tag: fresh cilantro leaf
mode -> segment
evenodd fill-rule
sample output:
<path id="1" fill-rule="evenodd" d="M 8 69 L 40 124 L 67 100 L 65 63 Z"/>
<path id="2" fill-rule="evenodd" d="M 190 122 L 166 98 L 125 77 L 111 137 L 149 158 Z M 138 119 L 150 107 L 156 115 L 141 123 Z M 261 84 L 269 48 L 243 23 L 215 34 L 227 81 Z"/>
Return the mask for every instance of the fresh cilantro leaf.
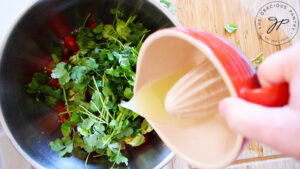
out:
<path id="1" fill-rule="evenodd" d="M 101 33 L 103 29 L 103 25 L 102 21 L 99 25 L 98 23 L 98 27 L 97 25 L 93 30 L 94 33 Z"/>
<path id="2" fill-rule="evenodd" d="M 70 121 L 76 123 L 76 124 L 80 122 L 81 120 L 80 115 L 79 114 L 74 112 L 74 114 L 73 112 L 70 118 Z"/>
<path id="3" fill-rule="evenodd" d="M 62 48 L 60 47 L 55 47 L 54 50 L 53 54 L 54 54 L 59 57 L 63 56 L 62 55 Z"/>
<path id="4" fill-rule="evenodd" d="M 52 71 L 51 77 L 55 79 L 59 79 L 59 83 L 62 85 L 67 84 L 65 83 L 69 82 L 70 78 L 69 74 L 65 67 L 66 65 L 67 64 L 63 62 L 59 62 L 61 63 L 58 63 L 54 69 Z"/>
<path id="5" fill-rule="evenodd" d="M 110 52 L 108 52 L 107 55 L 108 59 L 112 61 L 114 60 L 114 57 L 112 53 Z"/>
<path id="6" fill-rule="evenodd" d="M 53 142 L 52 140 L 49 144 L 49 145 L 53 151 L 57 152 L 62 150 L 62 148 L 63 150 L 65 146 L 64 146 L 62 141 L 59 139 L 57 139 Z"/>
<path id="7" fill-rule="evenodd" d="M 133 95 L 133 91 L 132 88 L 126 87 L 128 88 L 125 88 L 124 92 L 124 96 L 128 99 L 131 99 Z"/>
<path id="8" fill-rule="evenodd" d="M 93 135 L 86 136 L 83 138 L 85 146 L 84 147 L 85 150 L 89 153 L 90 153 L 96 150 L 97 146 L 102 143 L 98 142 L 101 140 L 98 139 L 99 135 L 97 134 L 91 134 Z"/>
<path id="9" fill-rule="evenodd" d="M 161 3 L 167 7 L 170 7 L 171 3 L 170 0 L 160 0 Z"/>
<path id="10" fill-rule="evenodd" d="M 122 138 L 131 136 L 134 132 L 133 128 L 132 127 L 128 127 L 124 129 L 124 131 L 119 134 L 118 134 L 117 138 L 119 139 L 123 139 Z"/>
<path id="11" fill-rule="evenodd" d="M 118 128 L 118 122 L 116 120 L 112 120 L 109 125 L 112 127 L 116 128 L 117 126 Z"/>
<path id="12" fill-rule="evenodd" d="M 70 122 L 66 120 L 65 120 L 63 124 L 61 126 L 61 131 L 64 137 L 65 136 L 69 136 L 71 134 L 72 130 L 72 126 Z"/>
<path id="13" fill-rule="evenodd" d="M 80 83 L 82 79 L 83 76 L 87 74 L 90 70 L 91 69 L 85 66 L 76 66 L 74 67 L 73 68 L 71 74 L 71 76 L 70 76 L 72 80 L 75 80 L 75 83 Z"/>
<path id="14" fill-rule="evenodd" d="M 79 127 L 78 125 L 77 130 L 82 136 L 89 136 L 90 134 L 88 130 L 84 128 L 83 129 L 80 125 Z"/>
<path id="15" fill-rule="evenodd" d="M 110 96 L 114 97 L 113 91 L 112 91 L 110 87 L 106 86 L 104 86 L 102 91 L 104 96 Z"/>
<path id="16" fill-rule="evenodd" d="M 56 54 L 52 54 L 51 56 L 53 60 L 56 64 L 59 63 L 60 60 Z"/>
<path id="17" fill-rule="evenodd" d="M 110 9 L 110 13 L 120 18 L 122 18 L 126 17 L 124 13 L 125 12 L 123 12 L 120 10 L 116 8 L 112 8 L 114 9 Z"/>
<path id="18" fill-rule="evenodd" d="M 90 130 L 94 123 L 91 119 L 85 119 L 84 121 L 83 119 L 82 128 L 89 130 Z"/>
<path id="19" fill-rule="evenodd" d="M 35 89 L 36 91 L 40 86 L 39 82 L 34 78 L 32 80 L 28 85 L 29 89 L 26 91 L 30 93 L 35 93 Z"/>
<path id="20" fill-rule="evenodd" d="M 134 147 L 141 145 L 145 140 L 145 139 L 144 135 L 143 135 L 139 133 L 134 137 L 132 138 L 133 137 L 129 137 L 125 139 L 125 142 L 130 145 Z"/>
<path id="21" fill-rule="evenodd" d="M 61 99 L 62 97 L 62 93 L 61 89 L 55 89 L 54 87 L 46 85 L 41 85 L 39 88 L 40 93 L 51 96 L 59 100 L 63 100 Z"/>
<path id="22" fill-rule="evenodd" d="M 49 106 L 53 108 L 55 108 L 57 105 L 58 100 L 55 98 L 51 96 L 45 96 L 45 103 Z"/>
<path id="23" fill-rule="evenodd" d="M 231 33 L 235 32 L 238 28 L 238 26 L 234 24 L 225 24 L 224 28 L 227 32 L 231 34 Z"/>
<path id="24" fill-rule="evenodd" d="M 85 66 L 91 69 L 96 69 L 100 66 L 96 63 L 96 60 L 92 58 L 88 57 L 87 57 L 80 59 L 80 60 L 79 64 L 83 66 Z"/>
<path id="25" fill-rule="evenodd" d="M 65 154 L 70 153 L 73 151 L 73 143 L 71 139 L 69 138 L 71 137 L 64 137 L 61 139 L 56 139 L 54 142 L 50 142 L 49 145 L 53 151 L 58 152 L 59 156 L 63 157 Z"/>
<path id="26" fill-rule="evenodd" d="M 104 134 L 105 129 L 104 125 L 98 122 L 96 123 L 95 123 L 93 127 L 94 131 L 98 132 L 100 134 Z"/>
<path id="27" fill-rule="evenodd" d="M 38 83 L 43 84 L 48 82 L 49 80 L 48 75 L 45 73 L 34 73 L 33 79 L 35 79 Z"/>
<path id="28" fill-rule="evenodd" d="M 121 54 L 116 51 L 112 52 L 113 55 L 114 56 L 118 59 L 121 57 Z"/>
<path id="29" fill-rule="evenodd" d="M 55 46 L 54 51 L 51 56 L 52 56 L 52 58 L 55 64 L 58 64 L 60 62 L 60 58 L 62 55 L 62 48 L 60 47 L 56 47 Z"/>
<path id="30" fill-rule="evenodd" d="M 102 30 L 103 37 L 109 39 L 113 39 L 113 38 L 115 35 L 115 33 L 113 25 L 105 25 L 103 31 Z"/>
<path id="31" fill-rule="evenodd" d="M 119 59 L 119 63 L 121 66 L 122 67 L 126 69 L 130 69 L 131 67 L 130 62 L 128 58 L 122 55 L 121 55 Z"/>
<path id="32" fill-rule="evenodd" d="M 120 77 L 120 74 L 121 72 L 112 68 L 108 68 L 110 69 L 106 69 L 105 72 L 106 74 L 116 77 Z"/>
<path id="33" fill-rule="evenodd" d="M 78 132 L 76 132 L 74 138 L 74 147 L 77 147 L 84 148 L 85 144 L 82 138 Z"/>
<path id="34" fill-rule="evenodd" d="M 128 27 L 128 23 L 124 22 L 123 20 L 117 19 L 116 28 L 116 30 L 118 34 L 121 38 L 126 40 L 130 35 L 131 31 L 132 30 Z"/>
<path id="35" fill-rule="evenodd" d="M 125 163 L 127 166 L 128 164 L 128 159 L 120 153 L 118 153 L 115 160 L 116 164 Z"/>
<path id="36" fill-rule="evenodd" d="M 97 111 L 102 108 L 102 104 L 101 97 L 102 97 L 101 93 L 95 92 L 94 92 L 91 99 L 91 103 L 89 104 L 91 104 L 91 108 L 93 111 Z"/>
<path id="37" fill-rule="evenodd" d="M 145 120 L 144 119 L 141 125 L 141 133 L 144 134 L 151 132 L 153 129 L 149 123 Z"/>
<path id="38" fill-rule="evenodd" d="M 116 164 L 125 163 L 127 166 L 128 164 L 128 159 L 120 153 L 120 150 L 114 153 L 110 156 L 109 160 L 116 163 Z"/>
<path id="39" fill-rule="evenodd" d="M 70 153 L 73 151 L 73 143 L 71 139 L 69 138 L 71 137 L 63 137 L 62 141 L 63 141 L 65 148 L 59 152 L 59 156 L 63 157 L 65 154 Z"/>

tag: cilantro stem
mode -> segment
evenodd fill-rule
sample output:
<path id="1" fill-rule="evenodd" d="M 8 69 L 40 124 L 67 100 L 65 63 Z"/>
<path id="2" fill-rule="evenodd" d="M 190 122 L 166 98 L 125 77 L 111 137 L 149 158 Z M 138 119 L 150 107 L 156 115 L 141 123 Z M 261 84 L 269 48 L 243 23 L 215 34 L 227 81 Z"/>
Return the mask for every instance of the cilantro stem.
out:
<path id="1" fill-rule="evenodd" d="M 263 52 L 260 52 L 258 55 L 251 59 L 251 63 L 252 62 L 256 60 L 263 55 Z"/>
<path id="2" fill-rule="evenodd" d="M 97 154 L 99 155 L 94 155 L 93 158 L 95 158 L 103 156 L 104 155 Z"/>
<path id="3" fill-rule="evenodd" d="M 92 71 L 98 75 L 100 77 L 102 77 L 96 70 L 92 69 Z"/>
<path id="4" fill-rule="evenodd" d="M 58 115 L 60 116 L 64 114 L 67 114 L 69 112 L 60 112 Z"/>
<path id="5" fill-rule="evenodd" d="M 85 161 L 85 169 L 87 169 L 87 164 L 89 157 L 91 153 L 89 153 Z"/>
<path id="6" fill-rule="evenodd" d="M 113 166 L 112 164 L 111 168 L 115 168 L 114 167 L 116 163 L 116 161 L 114 161 Z M 121 149 L 120 147 L 117 154 L 117 156 L 119 156 Z"/>
<path id="7" fill-rule="evenodd" d="M 105 105 L 101 94 L 98 87 L 94 76 L 92 76 L 94 83 L 94 84 L 96 88 L 97 93 L 98 92 L 100 99 L 101 102 L 103 106 L 105 111 L 106 111 L 107 115 L 108 115 L 112 118 L 113 118 L 110 113 L 107 109 Z"/>
<path id="8" fill-rule="evenodd" d="M 89 115 L 88 116 L 98 120 L 100 123 L 106 123 L 103 121 L 104 120 L 96 116 L 92 113 L 87 110 L 86 108 L 81 105 L 79 105 L 84 111 L 85 112 L 81 111 L 79 111 L 83 114 Z"/>
<path id="9" fill-rule="evenodd" d="M 122 42 L 116 38 L 114 36 L 113 38 L 114 40 L 119 43 L 120 46 L 124 49 L 126 49 Z"/>
<path id="10" fill-rule="evenodd" d="M 65 89 L 64 86 L 62 86 L 64 98 L 67 111 L 66 109 L 66 111 L 70 116 L 69 110 L 68 101 L 66 95 Z"/>
<path id="11" fill-rule="evenodd" d="M 87 21 L 91 15 L 91 13 L 89 13 L 85 19 L 83 24 L 82 27 L 85 27 Z"/>
<path id="12" fill-rule="evenodd" d="M 105 142 L 102 143 L 105 145 L 111 140 L 111 139 L 114 135 L 117 130 L 114 129 L 113 131 Z"/>
<path id="13" fill-rule="evenodd" d="M 92 101 L 91 102 L 93 105 L 93 107 L 94 105 L 100 115 L 100 118 L 103 119 L 103 114 L 99 109 L 97 105 Z M 108 126 L 108 123 L 107 124 Z"/>
<path id="14" fill-rule="evenodd" d="M 102 78 L 102 81 L 104 87 L 105 85 L 105 81 L 106 75 L 105 72 Z"/>
<path id="15" fill-rule="evenodd" d="M 145 35 L 144 33 L 142 37 L 139 42 L 140 43 L 142 43 L 145 37 Z"/>

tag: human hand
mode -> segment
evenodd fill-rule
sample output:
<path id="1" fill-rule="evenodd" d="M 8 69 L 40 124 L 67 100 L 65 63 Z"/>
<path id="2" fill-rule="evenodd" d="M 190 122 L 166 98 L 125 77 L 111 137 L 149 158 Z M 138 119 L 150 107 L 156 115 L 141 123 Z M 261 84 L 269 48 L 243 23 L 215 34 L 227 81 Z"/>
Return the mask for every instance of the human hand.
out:
<path id="1" fill-rule="evenodd" d="M 267 145 L 287 155 L 300 159 L 300 43 L 288 49 L 274 54 L 266 59 L 260 66 L 258 72 L 258 76 L 261 86 L 265 87 L 284 82 L 288 82 L 289 86 L 290 96 L 288 105 L 281 107 L 266 107 L 245 101 L 245 100 L 237 98 L 226 98 L 218 105 L 221 113 L 227 121 L 230 128 L 235 131 L 252 140 L 254 140 Z"/>

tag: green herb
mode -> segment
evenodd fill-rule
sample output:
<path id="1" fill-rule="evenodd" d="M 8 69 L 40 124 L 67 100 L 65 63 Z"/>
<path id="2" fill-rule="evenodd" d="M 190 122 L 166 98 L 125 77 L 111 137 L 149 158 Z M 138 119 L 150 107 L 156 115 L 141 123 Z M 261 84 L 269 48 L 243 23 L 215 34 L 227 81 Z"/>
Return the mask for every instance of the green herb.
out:
<path id="1" fill-rule="evenodd" d="M 27 86 L 27 93 L 31 94 L 35 96 L 36 101 L 40 101 L 40 100 L 44 101 L 47 105 L 53 108 L 57 106 L 56 105 L 57 102 L 62 100 L 62 93 L 61 89 L 56 89 L 55 87 L 49 86 L 47 85 L 49 80 L 49 79 L 46 73 L 34 73 L 32 80 Z"/>
<path id="2" fill-rule="evenodd" d="M 240 43 L 239 42 L 235 42 L 235 46 L 238 46 L 236 47 L 241 48 Z"/>
<path id="3" fill-rule="evenodd" d="M 171 6 L 167 9 L 173 14 L 175 14 L 175 13 L 177 9 L 175 6 Z"/>
<path id="4" fill-rule="evenodd" d="M 170 0 L 160 0 L 160 2 L 164 5 L 168 7 L 170 7 L 171 3 Z"/>
<path id="5" fill-rule="evenodd" d="M 250 60 L 251 62 L 255 61 L 260 58 L 263 54 L 263 52 L 260 52 L 259 54 Z"/>
<path id="6" fill-rule="evenodd" d="M 171 1 L 169 0 L 160 0 L 161 4 L 167 8 L 172 14 L 176 14 L 175 13 L 177 9 L 175 6 L 171 6 Z"/>
<path id="7" fill-rule="evenodd" d="M 231 33 L 235 32 L 238 28 L 238 26 L 234 24 L 225 24 L 224 28 L 227 32 L 231 34 Z"/>
<path id="8" fill-rule="evenodd" d="M 62 85 L 65 85 L 68 81 L 69 83 L 70 78 L 69 73 L 66 69 L 66 63 L 62 62 L 61 62 L 59 63 L 58 63 L 54 69 L 52 71 L 51 77 L 54 79 L 59 79 L 59 83 Z"/>
<path id="9" fill-rule="evenodd" d="M 256 59 L 255 62 L 258 63 L 262 63 L 263 59 L 264 58 L 259 57 L 261 58 Z"/>
<path id="10" fill-rule="evenodd" d="M 144 39 L 149 31 L 144 27 L 142 23 L 135 21 L 135 16 L 126 17 L 122 11 L 112 9 L 111 12 L 115 17 L 113 24 L 104 24 L 101 20 L 97 19 L 98 26 L 91 30 L 85 24 L 72 34 L 77 40 L 79 51 L 71 57 L 67 63 L 60 61 L 61 55 L 61 48 L 56 48 L 52 55 L 52 57 L 55 62 L 50 78 L 44 73 L 35 73 L 33 79 L 27 86 L 27 92 L 35 96 L 37 100 L 42 100 L 50 106 L 55 108 L 58 101 L 65 101 L 66 112 L 61 112 L 60 115 L 66 114 L 70 117 L 70 121 L 65 119 L 61 127 L 62 138 L 52 141 L 49 145 L 53 151 L 57 152 L 61 156 L 71 153 L 76 147 L 84 150 L 89 154 L 86 160 L 85 167 L 91 152 L 99 154 L 95 156 L 107 156 L 109 161 L 113 162 L 112 169 L 116 165 L 121 163 L 128 164 L 128 159 L 122 153 L 122 144 L 126 143 L 132 146 L 139 146 L 145 141 L 144 134 L 152 131 L 152 128 L 144 119 L 133 112 L 120 106 L 121 101 L 127 101 L 132 98 L 137 58 L 139 50 Z M 58 79 L 60 85 L 59 89 L 48 85 L 50 80 Z M 87 98 L 87 93 L 92 96 Z M 169 1 L 164 1 L 167 5 Z"/>

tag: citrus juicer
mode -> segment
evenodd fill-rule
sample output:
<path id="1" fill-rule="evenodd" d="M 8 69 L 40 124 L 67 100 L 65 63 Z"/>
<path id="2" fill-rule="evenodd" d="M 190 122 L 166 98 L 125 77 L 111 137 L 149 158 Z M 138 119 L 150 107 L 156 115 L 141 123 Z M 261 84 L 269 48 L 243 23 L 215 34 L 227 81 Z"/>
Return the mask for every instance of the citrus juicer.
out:
<path id="1" fill-rule="evenodd" d="M 137 112 L 146 118 L 164 142 L 171 150 L 191 164 L 200 168 L 212 169 L 223 168 L 232 163 L 241 151 L 245 141 L 244 137 L 233 132 L 228 126 L 225 120 L 218 112 L 218 102 L 227 96 L 240 97 L 252 102 L 267 106 L 282 106 L 287 104 L 289 95 L 288 89 L 288 85 L 284 83 L 272 86 L 268 88 L 260 88 L 256 75 L 255 70 L 249 61 L 240 50 L 225 40 L 221 38 L 206 32 L 182 28 L 170 28 L 156 31 L 146 39 L 140 50 L 138 59 L 136 79 L 134 89 L 135 95 L 145 86 L 155 80 L 173 73 L 183 68 L 190 68 L 188 72 L 177 81 L 165 96 L 165 100 L 163 103 L 168 113 L 175 117 L 202 118 L 199 122 L 189 126 L 180 126 L 172 124 L 172 120 L 166 123 L 152 119 L 145 113 Z M 151 97 L 147 100 L 151 103 Z"/>

